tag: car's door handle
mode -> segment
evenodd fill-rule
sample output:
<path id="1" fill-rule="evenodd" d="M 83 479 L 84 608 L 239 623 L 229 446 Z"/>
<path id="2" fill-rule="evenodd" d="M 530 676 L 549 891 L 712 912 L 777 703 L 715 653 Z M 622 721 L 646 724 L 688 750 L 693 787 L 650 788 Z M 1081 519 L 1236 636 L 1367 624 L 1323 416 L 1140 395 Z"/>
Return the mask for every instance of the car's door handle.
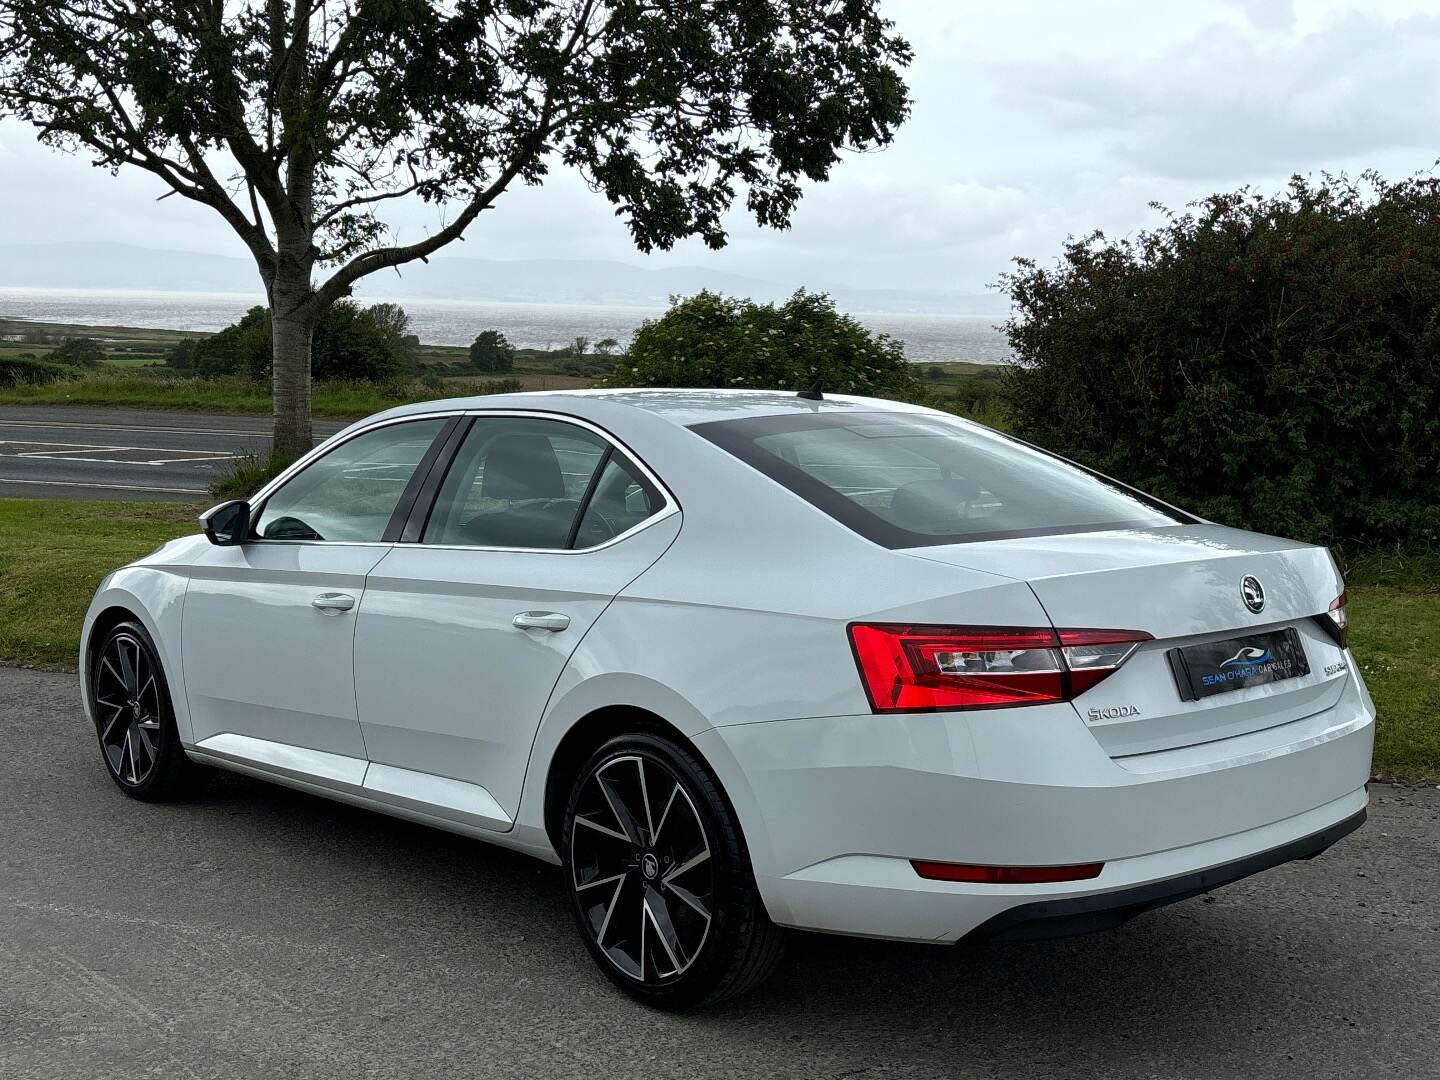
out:
<path id="1" fill-rule="evenodd" d="M 347 594 L 331 592 L 317 594 L 311 601 L 313 607 L 327 614 L 338 614 L 352 609 L 355 604 L 355 597 Z"/>
<path id="2" fill-rule="evenodd" d="M 516 614 L 511 622 L 515 628 L 525 630 L 538 629 L 557 632 L 567 629 L 570 624 L 570 617 L 558 612 L 528 611 Z"/>

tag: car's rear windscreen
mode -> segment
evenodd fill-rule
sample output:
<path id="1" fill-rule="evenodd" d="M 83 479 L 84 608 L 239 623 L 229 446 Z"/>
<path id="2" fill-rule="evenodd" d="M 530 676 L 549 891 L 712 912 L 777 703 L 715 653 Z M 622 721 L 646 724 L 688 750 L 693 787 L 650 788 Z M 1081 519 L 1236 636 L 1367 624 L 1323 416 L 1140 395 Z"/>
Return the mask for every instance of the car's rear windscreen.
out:
<path id="1" fill-rule="evenodd" d="M 1192 520 L 1135 491 L 988 430 L 937 416 L 891 412 L 833 412 L 754 417 L 697 424 L 692 430 L 759 470 L 856 532 L 886 547 L 899 548 L 1120 528 L 1153 528 Z"/>

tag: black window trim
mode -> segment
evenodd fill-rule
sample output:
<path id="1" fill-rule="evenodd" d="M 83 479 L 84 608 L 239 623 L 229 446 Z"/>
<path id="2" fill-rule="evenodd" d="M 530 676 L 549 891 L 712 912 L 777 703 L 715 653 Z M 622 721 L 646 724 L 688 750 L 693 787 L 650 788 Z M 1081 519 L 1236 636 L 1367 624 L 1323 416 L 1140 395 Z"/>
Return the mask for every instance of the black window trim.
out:
<path id="1" fill-rule="evenodd" d="M 449 428 L 439 447 L 435 460 L 431 461 L 423 482 L 417 489 L 406 510 L 405 519 L 393 538 L 394 543 L 417 543 L 422 538 L 435 504 L 438 493 L 459 449 L 473 424 L 474 417 L 462 416 Z"/>
<path id="2" fill-rule="evenodd" d="M 866 540 L 892 550 L 953 545 L 1029 537 L 1074 534 L 1140 527 L 1157 528 L 1203 523 L 1200 519 L 1133 487 L 1040 447 L 986 428 L 985 432 L 1035 451 L 1074 468 L 1176 520 L 1161 525 L 1132 519 L 1105 522 L 956 534 L 924 534 L 889 523 L 801 469 L 753 442 L 757 436 L 829 426 L 817 420 L 852 421 L 861 417 L 888 418 L 921 416 L 927 419 L 945 419 L 936 415 L 875 411 L 820 414 L 815 412 L 770 414 L 692 424 L 690 430 L 787 489 Z"/>

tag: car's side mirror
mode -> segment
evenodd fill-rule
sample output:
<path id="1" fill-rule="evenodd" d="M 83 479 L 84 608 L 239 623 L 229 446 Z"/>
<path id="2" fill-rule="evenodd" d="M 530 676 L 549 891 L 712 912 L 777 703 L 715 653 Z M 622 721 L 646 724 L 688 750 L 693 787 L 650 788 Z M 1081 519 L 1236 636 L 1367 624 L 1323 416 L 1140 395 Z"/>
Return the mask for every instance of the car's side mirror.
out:
<path id="1" fill-rule="evenodd" d="M 249 536 L 250 522 L 250 504 L 243 500 L 233 500 L 215 506 L 201 515 L 199 520 L 204 534 L 211 543 L 220 546 L 242 545 Z"/>

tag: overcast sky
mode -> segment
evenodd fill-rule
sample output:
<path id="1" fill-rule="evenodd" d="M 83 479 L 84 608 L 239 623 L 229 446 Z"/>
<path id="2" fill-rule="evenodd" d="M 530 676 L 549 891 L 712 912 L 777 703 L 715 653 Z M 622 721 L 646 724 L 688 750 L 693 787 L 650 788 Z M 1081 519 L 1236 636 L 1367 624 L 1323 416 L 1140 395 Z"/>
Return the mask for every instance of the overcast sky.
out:
<path id="1" fill-rule="evenodd" d="M 1292 173 L 1376 167 L 1391 178 L 1432 169 L 1440 151 L 1440 1 L 1358 0 L 881 0 L 917 52 L 909 77 L 915 112 L 891 149 L 842 161 L 829 183 L 809 191 L 788 233 L 760 230 L 735 214 L 729 248 L 714 254 L 696 242 L 650 258 L 649 265 L 700 265 L 791 282 L 981 291 L 1017 256 L 1051 259 L 1066 236 L 1099 228 L 1116 235 L 1157 223 L 1150 201 L 1179 207 L 1200 195 L 1245 184 L 1275 189 Z M 138 171 L 118 177 L 37 145 L 24 125 L 0 121 L 0 241 L 106 240 L 244 256 L 245 250 L 213 213 L 172 199 L 156 204 L 159 182 Z M 607 203 L 574 177 L 556 172 L 542 188 L 512 191 L 450 253 L 491 258 L 610 258 L 645 264 Z M 418 210 L 401 221 L 401 237 L 416 238 L 436 218 Z"/>

